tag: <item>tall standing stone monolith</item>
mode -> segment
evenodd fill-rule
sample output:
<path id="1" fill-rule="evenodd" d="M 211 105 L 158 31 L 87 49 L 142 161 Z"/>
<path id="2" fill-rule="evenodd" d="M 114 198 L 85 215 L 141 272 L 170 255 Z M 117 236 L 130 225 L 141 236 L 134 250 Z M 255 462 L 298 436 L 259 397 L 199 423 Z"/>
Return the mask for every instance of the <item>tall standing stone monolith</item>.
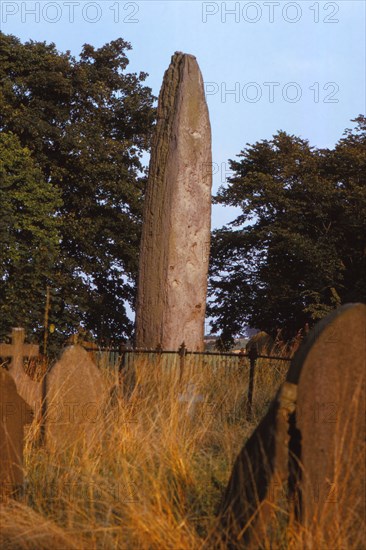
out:
<path id="1" fill-rule="evenodd" d="M 201 72 L 194 56 L 176 52 L 172 57 L 171 63 L 165 74 L 159 97 L 157 124 L 153 144 L 146 195 L 140 257 L 136 322 L 136 347 L 154 349 L 159 345 L 164 349 L 178 349 L 183 340 L 188 350 L 204 351 L 204 324 L 206 300 L 210 233 L 212 169 L 210 122 Z"/>

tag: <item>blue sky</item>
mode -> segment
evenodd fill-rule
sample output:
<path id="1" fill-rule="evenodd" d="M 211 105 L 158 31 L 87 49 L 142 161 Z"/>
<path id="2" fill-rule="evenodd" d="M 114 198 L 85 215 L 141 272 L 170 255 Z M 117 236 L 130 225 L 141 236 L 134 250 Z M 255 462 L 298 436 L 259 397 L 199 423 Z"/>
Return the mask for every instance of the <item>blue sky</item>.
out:
<path id="1" fill-rule="evenodd" d="M 297 1 L 213 2 L 167 0 L 163 1 L 73 0 L 41 1 L 1 0 L 1 31 L 18 36 L 23 41 L 30 39 L 54 42 L 60 51 L 70 50 L 76 56 L 85 42 L 98 47 L 120 36 L 132 44 L 129 70 L 149 72 L 147 83 L 158 96 L 163 75 L 175 50 L 196 55 L 204 78 L 212 127 L 214 174 L 213 193 L 230 173 L 227 162 L 229 158 L 234 158 L 246 144 L 269 138 L 280 129 L 310 140 L 311 145 L 331 148 L 357 115 L 365 112 L 365 2 L 346 0 L 334 2 Z M 234 209 L 214 205 L 212 225 L 218 227 L 234 218 Z"/>

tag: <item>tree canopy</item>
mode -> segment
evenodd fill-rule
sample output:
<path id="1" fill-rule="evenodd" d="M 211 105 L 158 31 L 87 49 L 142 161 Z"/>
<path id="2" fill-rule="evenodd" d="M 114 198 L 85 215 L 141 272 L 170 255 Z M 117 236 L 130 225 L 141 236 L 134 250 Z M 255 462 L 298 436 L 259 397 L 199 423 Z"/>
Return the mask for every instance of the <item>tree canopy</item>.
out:
<path id="1" fill-rule="evenodd" d="M 62 205 L 60 192 L 44 180 L 42 172 L 35 164 L 28 149 L 22 148 L 17 137 L 12 134 L 2 132 L 0 136 L 0 202 L 1 206 L 0 231 L 0 339 L 5 337 L 10 326 L 23 326 L 39 328 L 43 313 L 44 293 L 49 280 L 53 278 L 54 268 L 59 251 L 59 219 L 56 214 Z"/>
<path id="2" fill-rule="evenodd" d="M 30 41 L 23 44 L 15 37 L 0 33 L 0 338 L 15 324 L 22 324 L 29 331 L 41 334 L 47 286 L 51 288 L 50 322 L 56 325 L 56 335 L 62 338 L 80 325 L 99 339 L 130 337 L 134 328 L 126 313 L 126 304 L 134 305 L 146 172 L 141 159 L 149 147 L 155 116 L 151 89 L 145 86 L 146 73 L 129 73 L 127 53 L 132 47 L 121 38 L 96 49 L 86 43 L 77 59 L 70 52 L 60 53 L 53 44 Z M 208 314 L 213 318 L 212 329 L 221 334 L 220 342 L 224 348 L 248 325 L 274 334 L 281 328 L 285 338 L 291 337 L 307 323 L 311 324 L 342 303 L 365 300 L 366 246 L 366 118 L 360 114 L 333 149 L 316 149 L 305 140 L 280 131 L 270 139 L 246 146 L 230 164 L 233 174 L 214 199 L 215 203 L 240 207 L 241 214 L 230 223 L 213 233 L 210 270 Z"/>
<path id="3" fill-rule="evenodd" d="M 210 301 L 208 311 L 213 318 L 212 326 L 214 331 L 220 332 L 222 345 L 228 347 L 234 335 L 242 331 L 246 325 L 259 328 L 273 334 L 280 328 L 285 338 L 291 337 L 307 323 L 311 324 L 339 305 L 348 302 L 365 301 L 366 279 L 366 119 L 361 114 L 355 121 L 355 128 L 347 130 L 333 150 L 312 148 L 307 141 L 280 131 L 272 139 L 258 142 L 243 149 L 236 160 L 229 161 L 233 174 L 226 186 L 221 187 L 215 199 L 215 203 L 240 207 L 242 213 L 230 223 L 213 233 L 210 273 Z"/>
<path id="4" fill-rule="evenodd" d="M 48 272 L 47 282 L 51 287 L 52 300 L 51 315 L 58 331 L 66 333 L 81 324 L 99 338 L 122 337 L 131 335 L 132 325 L 126 313 L 126 302 L 133 304 L 140 236 L 145 178 L 142 156 L 148 150 L 155 114 L 151 89 L 143 85 L 147 75 L 127 72 L 129 43 L 119 38 L 97 49 L 85 44 L 78 60 L 69 53 L 59 53 L 54 44 L 30 41 L 23 44 L 15 37 L 0 33 L 0 131 L 4 139 L 11 139 L 13 158 L 7 160 L 5 170 L 13 171 L 19 155 L 32 166 L 27 180 L 25 171 L 19 164 L 18 185 L 34 194 L 32 206 L 41 218 L 50 209 L 55 208 L 59 235 L 57 259 L 53 259 L 53 270 Z M 2 293 L 0 307 L 16 307 L 20 304 L 34 312 L 44 309 L 44 299 L 40 299 L 41 286 L 46 293 L 45 280 L 34 275 L 28 294 L 18 292 L 17 274 L 9 272 L 6 280 L 13 297 L 9 303 L 9 294 Z M 5 254 L 9 233 L 1 232 L 1 244 Z M 50 258 L 53 258 L 53 232 L 49 242 Z M 10 316 L 6 316 L 4 327 L 14 322 Z M 30 252 L 34 252 L 35 241 L 30 242 Z M 33 293 L 35 284 L 40 292 Z"/>

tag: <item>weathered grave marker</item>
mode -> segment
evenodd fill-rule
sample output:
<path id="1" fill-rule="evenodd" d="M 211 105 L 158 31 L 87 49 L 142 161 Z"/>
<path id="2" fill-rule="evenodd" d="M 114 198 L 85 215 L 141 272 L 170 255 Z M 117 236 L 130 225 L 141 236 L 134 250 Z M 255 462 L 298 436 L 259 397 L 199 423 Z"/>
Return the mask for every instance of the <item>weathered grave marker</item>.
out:
<path id="1" fill-rule="evenodd" d="M 334 543 L 332 529 L 350 528 L 352 523 L 352 532 L 359 533 L 365 530 L 365 467 L 366 457 L 365 434 L 366 313 L 366 306 L 362 304 L 351 304 L 340 308 L 318 323 L 292 361 L 287 380 L 297 385 L 296 426 L 301 466 L 298 480 L 300 500 L 299 518 L 307 529 L 313 532 L 322 524 L 324 541 L 328 545 Z"/>
<path id="2" fill-rule="evenodd" d="M 265 355 L 270 353 L 274 345 L 274 341 L 270 335 L 264 331 L 261 331 L 256 334 L 252 336 L 246 345 L 246 351 L 249 353 L 251 349 L 255 348 L 259 356 L 260 355 Z"/>
<path id="3" fill-rule="evenodd" d="M 236 461 L 220 511 L 220 536 L 224 537 L 229 547 L 257 548 L 264 546 L 278 529 L 278 509 L 283 519 L 293 514 L 305 528 L 308 537 L 317 533 L 314 539 L 327 547 L 334 547 L 341 535 L 347 535 L 349 543 L 355 547 L 360 544 L 365 527 L 365 375 L 366 353 L 366 306 L 362 304 L 350 304 L 340 308 L 316 325 L 298 351 L 293 360 L 286 380 L 266 415 L 244 447 Z"/>
<path id="4" fill-rule="evenodd" d="M 276 510 L 283 508 L 283 504 L 287 497 L 289 429 L 291 415 L 295 409 L 296 395 L 296 386 L 286 382 L 279 391 L 262 421 L 249 439 L 237 458 L 220 509 L 220 530 L 228 548 L 260 548 L 276 516 Z"/>
<path id="5" fill-rule="evenodd" d="M 104 381 L 100 372 L 86 351 L 80 346 L 76 345 L 66 348 L 59 360 L 48 373 L 46 378 L 45 425 L 45 437 L 47 446 L 61 450 L 82 440 L 91 441 L 96 434 L 103 412 L 103 405 L 106 398 Z"/>
<path id="6" fill-rule="evenodd" d="M 204 351 L 204 324 L 206 303 L 210 234 L 212 168 L 211 145 L 211 132 L 202 76 L 195 57 L 178 52 L 173 55 L 169 68 L 165 74 L 159 97 L 157 125 L 153 143 L 145 205 L 140 257 L 136 322 L 136 347 L 155 350 L 159 344 L 165 350 L 176 350 L 183 340 L 189 350 Z"/>
<path id="7" fill-rule="evenodd" d="M 4 369 L 0 367 L 0 497 L 7 495 L 16 494 L 21 487 L 24 481 L 23 468 L 23 455 L 24 425 L 32 422 L 32 410 L 24 400 L 17 392 L 15 382 L 10 374 Z"/>
<path id="8" fill-rule="evenodd" d="M 39 346 L 34 344 L 25 344 L 25 332 L 23 328 L 13 328 L 11 336 L 12 343 L 8 344 L 0 343 L 0 357 L 12 358 L 8 369 L 16 384 L 17 392 L 31 407 L 37 417 L 39 413 L 42 396 L 42 387 L 40 383 L 31 379 L 24 370 L 23 361 L 25 357 L 30 358 L 39 356 Z"/>

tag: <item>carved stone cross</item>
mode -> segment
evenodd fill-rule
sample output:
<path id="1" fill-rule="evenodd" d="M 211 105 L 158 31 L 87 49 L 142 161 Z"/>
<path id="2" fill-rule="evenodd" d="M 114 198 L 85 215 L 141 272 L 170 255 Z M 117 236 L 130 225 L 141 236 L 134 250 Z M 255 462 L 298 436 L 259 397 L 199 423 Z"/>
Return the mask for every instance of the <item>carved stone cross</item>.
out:
<path id="1" fill-rule="evenodd" d="M 11 362 L 8 368 L 10 373 L 16 384 L 18 394 L 32 407 L 36 417 L 41 404 L 42 396 L 42 384 L 31 379 L 24 370 L 23 365 L 24 357 L 35 357 L 39 355 L 39 346 L 34 344 L 28 344 L 24 343 L 25 337 L 25 332 L 23 328 L 13 328 L 11 338 L 13 343 L 9 344 L 0 343 L 0 357 L 7 358 L 11 358 Z"/>
<path id="2" fill-rule="evenodd" d="M 13 328 L 11 336 L 12 343 L 8 344 L 0 343 L 0 357 L 7 357 L 11 358 L 11 363 L 9 369 L 12 375 L 16 372 L 23 370 L 23 361 L 24 357 L 29 357 L 27 358 L 38 356 L 39 352 L 39 346 L 34 344 L 24 344 L 25 336 L 25 332 L 23 328 Z"/>

